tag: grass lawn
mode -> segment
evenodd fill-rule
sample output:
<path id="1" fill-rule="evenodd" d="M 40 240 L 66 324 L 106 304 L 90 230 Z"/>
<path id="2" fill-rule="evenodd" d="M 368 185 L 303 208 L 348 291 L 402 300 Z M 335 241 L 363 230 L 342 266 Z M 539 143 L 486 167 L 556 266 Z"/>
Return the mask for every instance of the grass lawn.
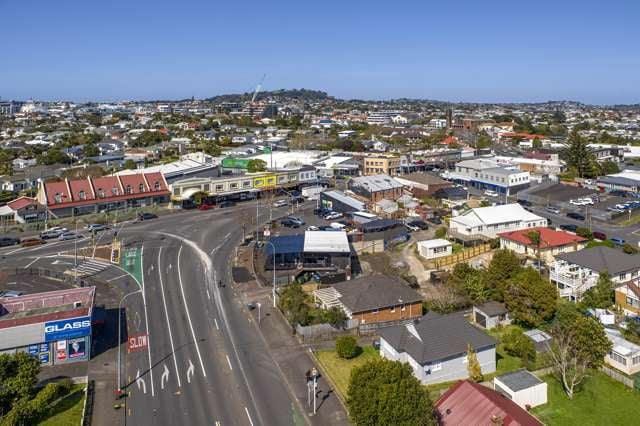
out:
<path id="1" fill-rule="evenodd" d="M 85 393 L 79 390 L 82 389 L 87 385 L 73 385 L 71 393 L 78 391 L 75 395 L 60 402 L 54 407 L 53 407 L 49 417 L 40 423 L 41 426 L 58 426 L 75 425 L 80 424 L 85 396 Z"/>
<path id="2" fill-rule="evenodd" d="M 574 400 L 569 400 L 558 381 L 553 376 L 545 376 L 544 380 L 548 383 L 548 403 L 542 406 L 533 409 L 534 414 L 547 425 L 627 425 L 638 424 L 638 407 L 640 407 L 640 393 L 630 389 L 600 372 L 596 372 L 585 382 L 582 390 L 574 395 Z"/>
<path id="3" fill-rule="evenodd" d="M 350 372 L 354 367 L 362 365 L 368 361 L 379 357 L 379 352 L 371 346 L 365 346 L 361 354 L 353 359 L 347 360 L 338 357 L 335 350 L 323 350 L 315 352 L 315 355 L 323 369 L 330 377 L 337 388 L 336 390 L 344 400 L 346 396 L 350 378 Z"/>

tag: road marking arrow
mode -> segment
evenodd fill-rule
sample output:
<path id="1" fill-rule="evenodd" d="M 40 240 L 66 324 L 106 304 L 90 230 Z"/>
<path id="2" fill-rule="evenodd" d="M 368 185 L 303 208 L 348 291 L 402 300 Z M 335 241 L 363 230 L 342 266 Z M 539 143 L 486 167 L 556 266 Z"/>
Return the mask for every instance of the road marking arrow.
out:
<path id="1" fill-rule="evenodd" d="M 53 265 L 63 264 L 66 265 L 73 265 L 73 264 L 69 262 L 65 262 L 60 260 L 56 260 L 51 263 Z"/>
<path id="2" fill-rule="evenodd" d="M 141 377 L 140 376 L 140 370 L 137 370 L 136 379 L 136 384 L 137 384 L 139 391 L 142 383 L 142 389 L 144 394 L 146 394 L 146 384 L 143 378 Z"/>
<path id="3" fill-rule="evenodd" d="M 136 330 L 138 331 L 140 330 L 141 322 L 141 318 L 138 312 L 136 310 L 134 318 L 134 325 L 136 326 Z"/>
<path id="4" fill-rule="evenodd" d="M 189 366 L 187 370 L 187 378 L 189 384 L 192 376 L 193 376 L 194 372 L 194 366 L 191 360 L 189 358 Z"/>
<path id="5" fill-rule="evenodd" d="M 161 377 L 161 388 L 164 389 L 165 380 L 166 381 L 167 381 L 169 377 L 169 370 L 166 365 L 165 363 L 164 365 L 164 370 Z"/>

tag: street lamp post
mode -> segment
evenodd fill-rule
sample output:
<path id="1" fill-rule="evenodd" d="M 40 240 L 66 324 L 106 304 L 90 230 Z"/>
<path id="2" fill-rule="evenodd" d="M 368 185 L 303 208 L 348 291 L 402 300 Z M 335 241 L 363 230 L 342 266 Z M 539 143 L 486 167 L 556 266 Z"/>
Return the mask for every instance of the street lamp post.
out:
<path id="1" fill-rule="evenodd" d="M 121 328 L 122 304 L 127 297 L 134 294 L 141 292 L 141 288 L 137 290 L 129 293 L 123 296 L 120 301 L 118 307 L 118 315 L 119 313 L 118 322 L 118 345 L 117 380 L 117 385 L 118 387 L 117 392 L 119 397 L 122 391 L 121 386 Z"/>
<path id="2" fill-rule="evenodd" d="M 276 305 L 276 272 L 275 251 L 275 247 L 273 243 L 269 241 L 268 240 L 265 244 L 265 245 L 269 244 L 272 248 L 273 268 L 273 275 L 272 290 L 273 306 L 275 309 Z"/>

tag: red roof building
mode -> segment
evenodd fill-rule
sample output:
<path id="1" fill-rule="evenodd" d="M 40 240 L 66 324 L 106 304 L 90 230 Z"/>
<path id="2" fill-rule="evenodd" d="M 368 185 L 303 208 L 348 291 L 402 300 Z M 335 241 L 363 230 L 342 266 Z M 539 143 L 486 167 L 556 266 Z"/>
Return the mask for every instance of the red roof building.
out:
<path id="1" fill-rule="evenodd" d="M 539 227 L 531 228 L 497 234 L 501 243 L 501 248 L 506 248 L 529 257 L 535 258 L 539 257 L 548 263 L 552 262 L 557 254 L 566 253 L 579 250 L 585 247 L 588 240 L 575 234 L 563 231 L 559 231 L 549 228 Z M 539 237 L 539 246 L 531 240 L 530 233 L 536 233 Z"/>
<path id="2" fill-rule="evenodd" d="M 148 205 L 168 202 L 170 193 L 168 185 L 162 174 L 158 172 L 154 173 L 144 173 L 116 176 L 107 176 L 73 180 L 66 180 L 59 182 L 47 182 L 41 184 L 38 194 L 38 201 L 47 207 L 54 216 L 68 216 L 76 214 L 92 213 L 107 210 Z"/>
<path id="3" fill-rule="evenodd" d="M 20 197 L 9 202 L 5 205 L 0 207 L 0 225 L 4 226 L 19 223 L 28 223 L 40 221 L 44 221 L 46 213 L 44 206 L 38 203 L 37 199 L 28 197 Z"/>
<path id="4" fill-rule="evenodd" d="M 518 405 L 506 397 L 490 388 L 465 380 L 457 383 L 447 390 L 435 404 L 434 409 L 436 415 L 441 426 L 457 426 L 461 425 L 488 426 L 500 425 L 507 426 L 543 426 L 541 422 Z"/>

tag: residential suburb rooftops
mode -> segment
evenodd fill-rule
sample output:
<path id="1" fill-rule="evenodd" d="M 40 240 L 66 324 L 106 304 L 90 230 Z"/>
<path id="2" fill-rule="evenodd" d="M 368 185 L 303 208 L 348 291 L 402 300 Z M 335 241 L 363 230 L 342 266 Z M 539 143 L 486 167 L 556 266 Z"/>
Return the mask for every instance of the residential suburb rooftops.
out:
<path id="1" fill-rule="evenodd" d="M 340 295 L 339 300 L 352 312 L 362 312 L 376 309 L 383 307 L 412 303 L 422 301 L 423 297 L 418 293 L 400 282 L 382 275 L 374 275 L 366 277 L 334 284 L 333 287 Z"/>
<path id="2" fill-rule="evenodd" d="M 640 255 L 630 255 L 606 246 L 598 246 L 578 251 L 557 255 L 556 259 L 562 260 L 588 268 L 592 270 L 600 272 L 607 271 L 611 276 L 619 274 L 623 272 L 640 269 Z"/>
<path id="3" fill-rule="evenodd" d="M 540 247 L 543 248 L 558 247 L 587 241 L 587 239 L 567 232 L 554 230 L 550 228 L 538 227 L 526 229 L 508 232 L 498 234 L 499 237 L 527 245 L 532 245 L 533 243 L 529 237 L 529 233 L 534 231 L 539 233 L 540 239 Z"/>

